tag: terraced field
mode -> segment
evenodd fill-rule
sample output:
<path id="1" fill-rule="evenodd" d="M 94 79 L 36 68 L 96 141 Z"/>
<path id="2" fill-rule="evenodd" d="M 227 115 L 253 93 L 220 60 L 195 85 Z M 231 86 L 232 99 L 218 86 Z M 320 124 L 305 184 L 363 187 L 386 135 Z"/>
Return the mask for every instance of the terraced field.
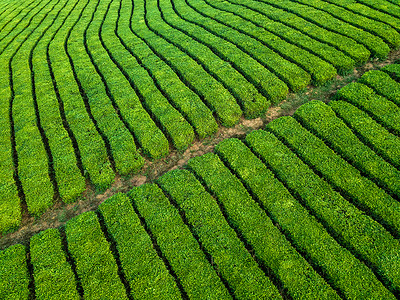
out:
<path id="1" fill-rule="evenodd" d="M 301 106 L 292 116 L 281 117 L 269 123 L 264 130 L 253 131 L 241 140 L 237 138 L 226 139 L 217 145 L 214 152 L 190 159 L 185 168 L 169 171 L 154 182 L 135 187 L 126 194 L 118 193 L 101 204 L 97 211 L 86 212 L 70 220 L 61 228 L 42 231 L 31 238 L 28 247 L 18 244 L 0 252 L 0 299 L 9 299 L 123 299 L 395 299 L 400 296 L 400 82 L 400 65 L 392 64 L 381 70 L 368 71 L 358 80 L 339 90 L 335 98 L 327 104 L 321 101 L 311 101 Z"/>
<path id="2" fill-rule="evenodd" d="M 19 227 L 23 213 L 37 217 L 60 200 L 68 204 L 75 201 L 90 184 L 100 191 L 109 187 L 117 174 L 123 175 L 132 174 L 140 170 L 146 159 L 153 160 L 164 157 L 173 149 L 183 150 L 193 143 L 194 139 L 213 135 L 220 126 L 234 126 L 242 117 L 251 118 L 264 114 L 271 104 L 279 103 L 291 91 L 299 91 L 311 84 L 321 85 L 341 74 L 345 74 L 372 58 L 385 58 L 391 49 L 400 46 L 400 7 L 397 1 L 301 0 L 153 0 L 3 0 L 0 9 L 0 146 L 0 234 Z"/>

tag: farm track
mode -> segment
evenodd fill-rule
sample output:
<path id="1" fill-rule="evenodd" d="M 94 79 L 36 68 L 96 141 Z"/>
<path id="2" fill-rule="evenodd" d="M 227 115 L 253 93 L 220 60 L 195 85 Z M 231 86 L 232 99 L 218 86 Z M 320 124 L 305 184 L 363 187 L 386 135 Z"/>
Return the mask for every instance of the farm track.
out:
<path id="1" fill-rule="evenodd" d="M 309 1 L 241 0 L 218 1 L 198 0 L 47 0 L 22 3 L 11 1 L 0 10 L 0 86 L 2 90 L 0 112 L 7 117 L 0 120 L 1 179 L 0 230 L 4 237 L 20 226 L 22 219 L 31 216 L 38 218 L 51 207 L 74 203 L 90 188 L 100 193 L 110 188 L 116 178 L 129 177 L 173 151 L 184 151 L 205 138 L 212 139 L 219 126 L 233 127 L 244 117 L 250 119 L 266 115 L 270 106 L 280 103 L 291 92 L 303 91 L 308 85 L 321 86 L 375 57 L 383 60 L 400 42 L 400 8 L 395 2 L 362 0 L 352 4 L 344 0 Z M 58 290 L 73 299 L 83 296 L 93 298 L 108 294 L 117 299 L 148 298 L 169 295 L 173 298 L 258 298 L 264 296 L 289 299 L 348 298 L 394 299 L 400 295 L 399 259 L 400 173 L 400 68 L 395 64 L 379 70 L 369 71 L 358 80 L 342 88 L 328 104 L 314 101 L 303 105 L 290 117 L 281 117 L 267 124 L 266 129 L 221 142 L 213 152 L 189 160 L 185 168 L 171 171 L 123 194 L 119 193 L 102 203 L 95 212 L 86 212 L 72 219 L 59 229 L 49 229 L 32 237 L 28 246 L 14 245 L 0 252 L 0 262 L 16 277 L 0 274 L 25 299 Z M 44 278 L 52 266 L 60 271 L 51 280 L 59 285 L 50 285 Z M 109 283 L 96 290 L 90 285 L 95 278 L 102 278 Z M 158 267 L 137 267 L 142 260 Z M 130 232 L 142 241 L 138 246 Z M 90 234 L 93 243 L 86 243 Z"/>

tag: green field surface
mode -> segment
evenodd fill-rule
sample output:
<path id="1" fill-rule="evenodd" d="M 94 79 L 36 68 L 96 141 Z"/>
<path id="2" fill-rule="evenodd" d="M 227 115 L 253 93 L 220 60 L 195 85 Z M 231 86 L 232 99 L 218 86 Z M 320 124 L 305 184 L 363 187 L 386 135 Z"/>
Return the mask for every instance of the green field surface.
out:
<path id="1" fill-rule="evenodd" d="M 232 127 L 244 118 L 251 119 L 265 115 L 270 106 L 280 103 L 291 92 L 303 91 L 310 86 L 321 86 L 340 76 L 352 73 L 354 68 L 374 59 L 386 59 L 391 49 L 400 47 L 400 6 L 398 1 L 305 0 L 2 0 L 0 7 L 0 235 L 19 229 L 24 216 L 39 217 L 56 203 L 70 204 L 80 198 L 88 187 L 102 193 L 114 183 L 116 176 L 128 176 L 138 173 L 146 162 L 166 157 L 173 150 L 184 151 L 197 139 L 213 136 L 221 126 Z M 343 166 L 342 171 L 352 175 L 357 167 L 369 180 L 364 186 L 383 203 L 392 203 L 400 190 L 396 171 L 400 163 L 395 154 L 378 140 L 377 136 L 364 131 L 340 104 L 331 107 L 371 150 L 361 145 L 338 146 L 340 139 L 331 138 L 330 133 L 317 131 L 312 120 L 299 115 L 305 127 L 324 140 L 352 166 Z M 381 125 L 391 134 L 398 135 L 400 131 L 398 108 L 400 104 L 399 69 L 394 68 L 371 74 L 341 94 L 349 104 L 365 111 L 367 115 L 354 111 L 358 118 L 370 118 L 379 123 L 373 129 L 385 136 Z M 397 216 L 385 216 L 378 207 L 372 207 L 375 199 L 362 200 L 353 187 L 341 182 L 333 172 L 322 173 L 323 165 L 304 156 L 318 173 L 362 208 L 371 209 L 371 214 L 392 230 L 399 230 L 393 223 Z M 384 97 L 386 101 L 377 111 L 374 103 Z M 362 89 L 363 97 L 354 100 L 352 93 Z M 393 164 L 386 177 L 380 172 L 387 169 L 387 164 Z M 394 139 L 381 138 L 393 147 Z M 382 158 L 375 158 L 370 151 L 376 151 Z M 388 195 L 382 196 L 375 189 L 383 190 Z M 350 133 L 343 128 L 343 139 Z M 374 100 L 363 102 L 364 96 Z M 365 155 L 369 161 L 358 160 Z"/>
<path id="2" fill-rule="evenodd" d="M 82 213 L 59 228 L 51 228 L 34 235 L 26 245 L 17 244 L 0 251 L 0 299 L 286 299 L 397 299 L 400 295 L 400 167 L 399 103 L 400 85 L 398 81 L 399 65 L 393 64 L 382 69 L 366 72 L 360 79 L 341 88 L 329 103 L 315 100 L 302 105 L 292 116 L 278 117 L 262 129 L 252 131 L 242 138 L 228 138 L 217 144 L 214 151 L 192 158 L 183 167 L 167 172 L 152 182 L 135 187 L 126 193 L 117 193 L 101 203 L 97 210 Z M 12 205 L 5 207 L 12 212 Z"/>

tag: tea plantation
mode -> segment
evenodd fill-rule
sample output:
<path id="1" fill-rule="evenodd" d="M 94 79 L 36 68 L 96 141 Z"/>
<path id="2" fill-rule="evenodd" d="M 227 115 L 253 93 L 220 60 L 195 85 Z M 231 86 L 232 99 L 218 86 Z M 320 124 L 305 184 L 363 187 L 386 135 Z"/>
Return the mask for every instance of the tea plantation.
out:
<path id="1" fill-rule="evenodd" d="M 154 160 L 164 157 L 173 149 L 184 150 L 196 139 L 214 135 L 219 126 L 234 126 L 242 117 L 251 118 L 263 115 L 271 104 L 277 104 L 286 97 L 289 91 L 298 92 L 311 84 L 321 85 L 341 74 L 346 74 L 372 58 L 385 59 L 391 49 L 400 46 L 400 9 L 397 1 L 301 0 L 153 0 L 3 0 L 0 9 L 0 143 L 1 147 L 0 198 L 0 232 L 4 233 L 18 228 L 24 213 L 38 217 L 60 199 L 66 203 L 75 202 L 90 183 L 99 191 L 107 189 L 113 182 L 116 174 L 133 174 L 142 168 L 146 159 Z"/>
<path id="2" fill-rule="evenodd" d="M 311 101 L 301 106 L 292 116 L 281 117 L 269 123 L 265 129 L 251 132 L 242 140 L 235 138 L 227 139 L 218 144 L 214 151 L 191 159 L 184 168 L 167 172 L 154 182 L 135 187 L 126 194 L 118 193 L 102 203 L 96 211 L 86 212 L 70 220 L 61 228 L 48 229 L 33 236 L 27 246 L 17 244 L 0 252 L 0 299 L 80 299 L 241 299 L 396 299 L 400 294 L 400 127 L 400 83 L 393 79 L 400 76 L 400 65 L 390 65 L 382 70 L 368 71 L 359 80 L 342 88 L 331 102 Z"/>

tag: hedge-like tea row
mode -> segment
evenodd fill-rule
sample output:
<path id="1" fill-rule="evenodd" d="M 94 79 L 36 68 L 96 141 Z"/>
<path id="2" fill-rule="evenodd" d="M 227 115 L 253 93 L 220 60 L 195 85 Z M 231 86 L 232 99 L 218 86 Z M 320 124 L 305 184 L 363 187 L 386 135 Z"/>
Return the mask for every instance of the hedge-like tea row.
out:
<path id="1" fill-rule="evenodd" d="M 272 172 L 240 141 L 236 139 L 228 139 L 216 145 L 216 151 L 221 158 L 244 183 L 253 196 L 257 198 L 267 212 L 302 253 L 312 261 L 313 266 L 319 267 L 329 283 L 342 293 L 347 299 L 361 299 L 367 297 L 380 299 L 392 297 L 371 271 L 364 264 L 359 261 L 347 250 L 341 247 L 315 219 L 289 192 L 274 176 Z"/>
<path id="2" fill-rule="evenodd" d="M 13 46 L 16 48 L 10 58 L 9 64 L 10 68 L 10 85 L 12 88 L 11 105 L 13 110 L 12 117 L 14 126 L 16 149 L 18 160 L 18 174 L 22 187 L 29 212 L 37 217 L 53 204 L 53 186 L 49 174 L 49 162 L 38 124 L 32 90 L 32 83 L 28 58 L 32 47 L 35 41 L 48 22 L 52 19 L 47 17 L 50 12 L 57 12 L 62 6 L 62 1 L 58 1 L 43 7 L 40 14 L 32 17 L 32 29 L 24 29 L 19 37 L 25 39 L 25 43 Z"/>
<path id="3" fill-rule="evenodd" d="M 261 34 L 258 27 L 251 26 L 252 24 L 238 17 L 216 9 L 210 6 L 205 2 L 193 1 L 188 1 L 205 15 L 234 27 L 239 31 L 244 32 L 271 47 L 275 51 L 279 54 L 308 72 L 311 75 L 313 83 L 317 85 L 321 85 L 335 77 L 337 72 L 334 66 L 307 50 L 297 46 L 291 41 L 287 41 L 287 40 L 267 31 Z"/>
<path id="4" fill-rule="evenodd" d="M 179 103 L 169 102 L 168 100 L 156 86 L 150 75 L 132 58 L 115 35 L 112 26 L 115 26 L 115 20 L 109 20 L 112 16 L 113 12 L 109 10 L 108 1 L 99 1 L 99 6 L 96 11 L 95 17 L 88 29 L 88 37 L 87 41 L 90 51 L 99 69 L 103 69 L 105 65 L 108 72 L 102 71 L 103 74 L 109 74 L 106 79 L 106 83 L 110 82 L 120 94 L 120 81 L 125 82 L 127 94 L 132 88 L 127 80 L 129 80 L 141 94 L 141 98 L 145 101 L 144 104 L 152 115 L 157 121 L 176 149 L 182 150 L 187 148 L 193 142 L 194 136 L 194 131 L 188 122 L 176 108 Z M 158 143 L 164 147 L 157 157 L 165 156 L 169 152 L 167 139 L 163 136 L 163 143 L 159 143 L 155 140 L 147 147 L 148 151 L 151 147 L 156 148 Z M 144 138 L 148 140 L 154 135 L 143 128 L 143 134 L 148 136 Z M 138 126 L 141 122 L 132 117 L 132 124 Z M 111 96 L 116 100 L 122 97 L 121 96 Z M 125 105 L 130 105 L 129 99 Z M 154 129 L 159 129 L 153 124 Z M 125 54 L 120 56 L 119 52 Z M 109 60 L 109 64 L 104 62 Z M 107 12 L 107 18 L 104 17 Z M 106 51 L 102 48 L 105 47 Z M 107 56 L 110 55 L 111 59 Z"/>
<path id="5" fill-rule="evenodd" d="M 259 71 L 262 80 L 270 81 L 264 78 L 263 73 L 270 73 L 251 58 L 232 45 L 221 39 L 213 35 L 211 36 L 212 40 L 213 50 L 207 46 L 209 33 L 200 28 L 194 28 L 194 34 L 198 37 L 194 37 L 187 32 L 193 32 L 193 27 L 186 23 L 182 24 L 185 31 L 178 30 L 175 26 L 171 26 L 171 20 L 174 24 L 180 20 L 170 12 L 170 6 L 164 15 L 165 5 L 171 6 L 170 1 L 160 1 L 159 8 L 156 2 L 150 1 L 145 1 L 147 11 L 145 17 L 151 29 L 166 40 L 175 45 L 190 56 L 195 57 L 197 62 L 211 74 L 220 81 L 223 85 L 237 100 L 246 116 L 250 117 L 254 117 L 259 115 L 269 107 L 270 103 L 246 78 L 256 78 L 253 68 Z M 281 85 L 283 88 L 283 95 L 279 97 L 282 99 L 286 93 L 285 86 Z M 275 76 L 274 80 L 279 80 Z"/>
<path id="6" fill-rule="evenodd" d="M 75 277 L 70 265 L 67 261 L 65 253 L 63 249 L 61 237 L 59 231 L 56 229 L 48 229 L 33 236 L 30 241 L 30 252 L 31 262 L 33 266 L 33 271 L 35 286 L 35 293 L 36 299 L 42 300 L 59 299 L 66 299 L 71 300 L 76 299 L 80 299 L 77 289 Z"/>
<path id="7" fill-rule="evenodd" d="M 175 69 L 178 74 L 193 86 L 216 115 L 220 122 L 226 126 L 231 126 L 237 123 L 242 113 L 239 106 L 233 96 L 225 89 L 223 85 L 209 74 L 194 60 L 183 51 L 179 49 L 170 42 L 161 37 L 147 27 L 147 18 L 144 23 L 143 16 L 145 12 L 144 7 L 145 3 L 141 0 L 136 2 L 131 19 L 132 29 L 148 45 L 152 47 L 152 50 L 169 62 Z M 125 4 L 129 0 L 120 0 Z M 132 3 L 129 1 L 131 8 Z"/>
<path id="8" fill-rule="evenodd" d="M 400 84 L 394 80 L 386 73 L 381 71 L 376 70 L 372 70 L 363 74 L 363 76 L 357 81 L 368 86 L 373 89 L 379 94 L 388 99 L 392 101 L 400 107 Z"/>
<path id="9" fill-rule="evenodd" d="M 331 147 L 334 151 L 350 162 L 354 166 L 368 176 L 372 180 L 387 191 L 397 196 L 400 196 L 400 172 L 395 168 L 362 143 L 343 122 L 337 117 L 332 109 L 327 105 L 320 101 L 313 101 L 303 105 L 295 112 L 294 117 L 305 127 L 315 134 Z M 385 198 L 382 194 L 370 192 L 379 196 L 379 198 Z M 363 194 L 368 191 L 364 190 Z"/>
<path id="10" fill-rule="evenodd" d="M 27 265 L 27 261 L 26 250 L 24 246 L 17 244 L 6 249 L 0 252 L 0 298 L 3 299 L 21 299 L 19 300 L 29 299 L 30 295 L 30 291 L 28 287 L 30 281 L 29 276 Z"/>
<path id="11" fill-rule="evenodd" d="M 77 144 L 85 173 L 96 187 L 101 190 L 106 189 L 113 181 L 115 176 L 108 157 L 105 144 L 88 113 L 84 102 L 82 98 L 71 67 L 68 56 L 64 47 L 64 43 L 68 36 L 71 28 L 77 20 L 79 16 L 79 12 L 85 7 L 87 1 L 79 1 L 76 7 L 73 11 L 70 17 L 66 19 L 62 26 L 58 28 L 56 33 L 47 47 L 47 58 L 50 62 L 49 66 L 51 71 L 52 78 L 54 78 L 56 92 L 62 110 L 65 114 L 65 119 Z"/>
<path id="12" fill-rule="evenodd" d="M 232 290 L 237 299 L 277 299 L 281 298 L 276 288 L 258 266 L 237 236 L 234 230 L 228 225 L 215 200 L 208 194 L 203 186 L 196 179 L 193 174 L 186 170 L 176 170 L 167 173 L 156 181 L 161 187 L 179 207 L 182 211 L 192 230 L 208 253 L 212 258 L 216 268 Z"/>
<path id="13" fill-rule="evenodd" d="M 330 184 L 356 205 L 370 214 L 377 220 L 388 226 L 392 230 L 396 236 L 400 236 L 400 203 L 391 197 L 372 182 L 361 175 L 359 171 L 339 156 L 319 139 L 304 128 L 292 117 L 283 117 L 269 123 L 267 127 L 271 131 L 282 140 L 291 147 L 298 156 L 326 179 Z M 340 128 L 334 131 L 339 132 Z"/>
<path id="14" fill-rule="evenodd" d="M 110 246 L 102 232 L 98 218 L 94 212 L 86 212 L 77 217 L 68 221 L 65 227 L 66 238 L 68 245 L 68 249 L 75 264 L 78 277 L 83 289 L 83 295 L 85 299 L 128 299 L 125 288 L 118 275 L 118 267 L 111 251 Z"/>
<path id="15" fill-rule="evenodd" d="M 326 1 L 316 0 L 297 0 L 297 1 L 306 5 L 311 6 L 324 11 L 337 18 L 354 26 L 362 29 L 378 37 L 379 37 L 387 43 L 393 48 L 397 48 L 400 44 L 400 35 L 395 29 L 388 25 L 351 12 L 339 6 L 328 3 Z"/>
<path id="16" fill-rule="evenodd" d="M 340 101 L 331 101 L 329 104 L 338 116 L 355 132 L 356 132 L 361 141 L 368 145 L 386 160 L 399 169 L 400 167 L 400 138 L 394 135 L 389 132 L 364 112 L 347 102 L 339 100 Z"/>
<path id="17" fill-rule="evenodd" d="M 287 10 L 278 8 L 261 1 L 248 1 L 244 2 L 240 0 L 230 0 L 227 2 L 233 5 L 235 11 L 239 12 L 239 6 L 246 11 L 252 11 L 257 12 L 264 16 L 297 30 L 317 40 L 332 46 L 348 55 L 352 58 L 359 64 L 366 62 L 370 56 L 370 52 L 362 45 L 352 39 L 337 33 L 330 31 L 292 13 Z"/>
<path id="18" fill-rule="evenodd" d="M 381 70 L 386 72 L 387 73 L 394 79 L 397 81 L 400 81 L 400 64 L 390 64 L 381 69 Z"/>
<path id="19" fill-rule="evenodd" d="M 299 299 L 313 299 L 317 298 L 326 299 L 334 299 L 339 298 L 336 293 L 312 268 L 307 262 L 291 245 L 274 225 L 265 213 L 251 197 L 237 178 L 233 175 L 229 171 L 215 154 L 209 153 L 202 156 L 191 159 L 188 163 L 188 167 L 203 181 L 206 186 L 217 198 L 220 204 L 225 212 L 230 223 L 240 234 L 252 248 L 257 259 L 261 261 L 263 265 L 270 269 L 288 292 L 291 297 Z"/>
<path id="20" fill-rule="evenodd" d="M 314 173 L 310 168 L 271 133 L 259 130 L 247 135 L 246 141 L 254 152 L 269 166 L 280 181 L 284 183 L 287 187 L 301 202 L 329 231 L 338 241 L 364 261 L 368 263 L 391 289 L 398 293 L 400 280 L 398 253 L 400 253 L 400 245 L 398 240 L 394 238 L 379 224 L 342 197 L 339 193 L 335 192 L 329 184 Z M 276 122 L 274 126 L 279 126 Z"/>
<path id="21" fill-rule="evenodd" d="M 120 65 L 115 64 L 112 59 L 125 60 L 132 73 L 137 74 L 138 78 L 143 78 L 139 83 L 135 81 L 135 87 L 141 88 L 143 82 L 147 89 L 153 96 L 149 98 L 147 95 L 143 104 L 151 108 L 155 105 L 160 107 L 159 111 L 154 111 L 154 116 L 165 128 L 169 128 L 178 121 L 178 125 L 182 121 L 180 115 L 167 103 L 158 90 L 155 89 L 152 83 L 142 71 L 141 69 L 128 54 L 115 36 L 109 24 L 106 28 L 109 28 L 108 39 L 100 40 L 100 32 L 104 15 L 104 11 L 107 7 L 103 1 L 99 1 L 99 6 L 96 11 L 95 18 L 88 28 L 87 37 L 87 44 L 90 56 L 99 71 L 101 75 L 108 93 L 119 110 L 120 114 L 142 149 L 143 153 L 155 159 L 165 156 L 169 150 L 168 141 L 143 107 L 140 98 L 143 93 L 138 96 L 137 92 L 132 90 L 130 82 L 130 78 L 125 78 L 119 68 Z M 194 138 L 190 128 L 182 127 L 182 137 L 188 138 L 189 141 Z M 108 46 L 113 45 L 110 52 L 114 49 L 118 54 L 110 58 L 108 53 L 103 47 L 102 41 Z M 167 127 L 165 116 L 171 115 L 170 120 L 173 123 Z M 174 135 L 172 141 L 182 147 L 184 145 L 179 145 L 179 142 Z M 192 135 L 187 136 L 187 128 Z M 166 114 L 159 115 L 164 110 Z M 183 125 L 189 125 L 183 121 Z"/>
<path id="22" fill-rule="evenodd" d="M 217 10 L 203 2 L 197 1 L 175 1 L 175 6 L 177 11 L 181 11 L 181 16 L 209 29 L 211 33 L 225 37 L 249 53 L 254 53 L 253 55 L 265 62 L 266 58 L 263 59 L 261 49 L 266 47 L 279 54 L 286 59 L 306 71 L 301 70 L 303 74 L 297 78 L 295 82 L 293 82 L 295 74 L 286 73 L 280 76 L 289 86 L 292 90 L 296 91 L 305 87 L 310 79 L 310 74 L 316 84 L 322 84 L 336 75 L 336 71 L 333 66 L 310 53 L 296 46 L 289 43 L 275 35 L 269 32 L 265 31 L 261 34 L 259 28 L 250 28 L 253 34 L 249 34 L 249 23 L 233 15 Z M 271 70 L 276 70 L 277 66 L 273 66 Z M 289 81 L 283 78 L 290 78 Z M 257 51 L 252 50 L 257 48 Z"/>
<path id="23" fill-rule="evenodd" d="M 144 160 L 137 151 L 133 137 L 117 114 L 113 106 L 112 100 L 108 97 L 105 87 L 94 65 L 91 60 L 86 47 L 88 28 L 92 20 L 95 9 L 99 1 L 90 1 L 83 11 L 82 9 L 81 15 L 76 24 L 71 27 L 71 33 L 67 42 L 67 52 L 71 59 L 71 64 L 78 83 L 84 92 L 84 99 L 90 107 L 90 112 L 99 130 L 104 137 L 111 153 L 117 171 L 122 174 L 126 174 L 136 171 L 143 166 Z M 90 39 L 94 38 L 92 33 Z M 87 16 L 82 19 L 82 15 Z"/>
<path id="24" fill-rule="evenodd" d="M 51 152 L 54 171 L 54 175 L 57 185 L 59 194 L 63 201 L 67 203 L 76 199 L 84 190 L 86 186 L 85 179 L 79 170 L 72 142 L 69 138 L 68 133 L 63 124 L 63 121 L 59 109 L 59 105 L 53 85 L 49 67 L 45 59 L 47 46 L 51 38 L 62 23 L 71 12 L 77 1 L 68 1 L 63 9 L 59 11 L 59 17 L 56 17 L 41 34 L 41 36 L 31 50 L 29 57 L 29 61 L 31 65 L 34 86 L 35 100 L 35 106 L 37 106 L 37 115 L 39 118 Z"/>
<path id="25" fill-rule="evenodd" d="M 340 20 L 328 13 L 299 3 L 288 0 L 280 1 L 282 0 L 259 0 L 261 1 L 294 13 L 303 18 L 312 22 L 328 30 L 335 32 L 353 39 L 359 43 L 364 45 L 373 55 L 383 60 L 388 55 L 390 48 L 381 38 L 374 35 Z"/>
<path id="26" fill-rule="evenodd" d="M 399 4 L 397 0 L 358 0 L 358 2 L 362 3 L 379 11 L 381 11 L 387 13 L 396 17 L 400 17 L 400 9 L 398 5 Z"/>
<path id="27" fill-rule="evenodd" d="M 244 31 L 248 34 L 257 38 L 263 40 L 265 34 L 260 32 L 260 28 L 264 28 L 268 31 L 276 35 L 287 42 L 298 46 L 312 53 L 333 65 L 341 74 L 346 73 L 353 69 L 355 64 L 355 61 L 340 51 L 329 45 L 316 40 L 298 30 L 296 30 L 279 22 L 275 22 L 271 19 L 261 14 L 227 2 L 219 1 L 214 1 L 212 2 L 205 0 L 208 5 L 219 10 L 214 13 L 213 18 L 218 18 L 230 25 L 237 27 L 239 30 Z M 236 22 L 242 26 L 235 26 Z M 222 15 L 221 11 L 228 12 Z"/>
<path id="28" fill-rule="evenodd" d="M 342 0 L 326 0 L 329 2 L 345 8 L 345 9 L 350 10 L 356 13 L 387 24 L 398 30 L 400 29 L 400 23 L 397 18 L 388 14 L 374 9 L 370 7 L 360 3 L 354 1 Z M 378 0 L 374 2 L 379 2 Z"/>
<path id="29" fill-rule="evenodd" d="M 154 236 L 161 251 L 170 264 L 172 269 L 179 279 L 185 292 L 190 299 L 231 299 L 230 295 L 216 272 L 206 258 L 199 245 L 181 218 L 176 208 L 172 206 L 166 197 L 158 186 L 154 184 L 146 184 L 139 187 L 133 188 L 128 194 L 132 200 L 134 205 L 144 219 L 151 232 Z"/>
<path id="30" fill-rule="evenodd" d="M 383 97 L 378 95 L 370 88 L 360 83 L 354 82 L 356 83 L 351 83 L 339 90 L 336 96 L 339 99 L 347 101 L 368 113 L 372 117 L 384 126 L 390 131 L 399 136 L 400 136 L 400 109 L 397 105 Z"/>
<path id="31" fill-rule="evenodd" d="M 116 194 L 108 199 L 99 206 L 99 210 L 104 220 L 105 225 L 113 241 L 115 242 L 121 264 L 122 269 L 131 289 L 131 295 L 133 299 L 153 299 L 168 298 L 173 299 L 180 298 L 180 293 L 173 278 L 169 273 L 162 260 L 158 257 L 151 240 L 142 226 L 138 217 L 133 209 L 129 199 L 125 194 Z"/>
<path id="32" fill-rule="evenodd" d="M 111 3 L 110 9 L 106 17 L 105 22 L 112 16 L 117 14 L 117 19 L 115 24 L 118 38 L 123 45 L 129 52 L 118 52 L 119 61 L 130 61 L 129 55 L 133 55 L 140 65 L 145 68 L 160 88 L 173 102 L 182 114 L 193 127 L 200 138 L 203 138 L 212 134 L 217 131 L 218 126 L 213 116 L 211 111 L 193 89 L 190 84 L 182 82 L 181 80 L 171 67 L 156 54 L 152 50 L 147 44 L 132 32 L 130 20 L 132 3 L 131 1 L 120 1 L 120 3 L 115 1 Z M 107 43 L 112 27 L 108 26 L 102 30 L 104 43 Z M 110 51 L 114 48 L 110 46 Z"/>
<path id="33" fill-rule="evenodd" d="M 238 101 L 246 117 L 254 117 L 265 113 L 271 102 L 275 103 L 279 102 L 286 97 L 288 90 L 287 86 L 266 68 L 263 66 L 263 59 L 259 59 L 260 56 L 254 51 L 249 51 L 246 49 L 258 49 L 263 47 L 255 41 L 249 39 L 245 36 L 241 36 L 241 42 L 238 43 L 236 38 L 226 38 L 233 35 L 230 28 L 223 28 L 232 34 L 225 33 L 220 34 L 213 30 L 215 27 L 214 22 L 207 19 L 211 26 L 204 25 L 203 18 L 194 11 L 188 8 L 180 2 L 174 2 L 172 6 L 170 1 L 160 1 L 160 7 L 163 20 L 173 28 L 178 30 L 194 40 L 207 47 L 221 58 L 229 63 L 251 84 L 257 89 L 252 92 L 250 90 L 244 94 L 237 94 L 237 91 L 232 90 L 237 96 Z M 243 87 L 243 93 L 249 88 L 238 80 L 237 84 Z M 252 46 L 242 46 L 248 44 Z M 200 18 L 200 22 L 196 21 Z M 271 52 L 269 48 L 267 52 Z M 247 40 L 244 43 L 243 39 Z"/>

